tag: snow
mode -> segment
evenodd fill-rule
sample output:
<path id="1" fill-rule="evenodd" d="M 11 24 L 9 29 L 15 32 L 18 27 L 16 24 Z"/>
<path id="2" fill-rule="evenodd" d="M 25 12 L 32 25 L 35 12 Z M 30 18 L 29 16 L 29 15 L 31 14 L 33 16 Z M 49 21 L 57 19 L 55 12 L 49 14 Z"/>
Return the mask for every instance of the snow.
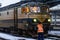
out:
<path id="1" fill-rule="evenodd" d="M 60 36 L 60 31 L 48 31 L 48 34 Z"/>
<path id="2" fill-rule="evenodd" d="M 27 40 L 36 40 L 31 38 L 30 38 L 18 37 L 13 36 L 8 34 L 2 33 L 0 33 L 0 37 L 5 39 L 12 40 L 24 39 Z"/>
<path id="3" fill-rule="evenodd" d="M 4 33 L 0 33 L 0 37 L 4 39 L 11 40 L 35 40 L 37 39 L 28 38 L 22 37 L 18 37 L 14 36 Z M 51 39 L 45 38 L 44 40 L 53 40 Z"/>
<path id="4" fill-rule="evenodd" d="M 57 5 L 52 7 L 51 6 L 50 10 L 60 10 L 60 4 Z"/>

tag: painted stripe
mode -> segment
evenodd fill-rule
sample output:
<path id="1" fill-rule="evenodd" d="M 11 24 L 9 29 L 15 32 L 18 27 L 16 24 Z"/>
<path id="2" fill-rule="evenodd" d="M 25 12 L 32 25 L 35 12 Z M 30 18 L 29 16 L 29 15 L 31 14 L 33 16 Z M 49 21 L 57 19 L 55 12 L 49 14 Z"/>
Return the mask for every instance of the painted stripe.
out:
<path id="1" fill-rule="evenodd" d="M 30 21 L 31 23 L 32 19 L 33 18 L 28 18 L 30 19 L 27 18 L 25 19 L 18 19 L 18 23 L 22 23 L 24 21 Z M 14 23 L 14 19 L 9 19 L 11 20 L 0 20 L 0 24 L 1 22 L 4 23 Z"/>

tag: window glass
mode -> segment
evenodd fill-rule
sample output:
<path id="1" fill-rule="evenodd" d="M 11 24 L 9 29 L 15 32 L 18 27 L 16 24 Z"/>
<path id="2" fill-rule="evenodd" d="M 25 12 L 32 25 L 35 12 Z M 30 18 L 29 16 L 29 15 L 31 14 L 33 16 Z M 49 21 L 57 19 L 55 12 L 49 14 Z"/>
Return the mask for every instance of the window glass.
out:
<path id="1" fill-rule="evenodd" d="M 9 15 L 9 12 L 7 12 L 7 15 Z"/>
<path id="2" fill-rule="evenodd" d="M 1 17 L 1 12 L 0 15 Z"/>

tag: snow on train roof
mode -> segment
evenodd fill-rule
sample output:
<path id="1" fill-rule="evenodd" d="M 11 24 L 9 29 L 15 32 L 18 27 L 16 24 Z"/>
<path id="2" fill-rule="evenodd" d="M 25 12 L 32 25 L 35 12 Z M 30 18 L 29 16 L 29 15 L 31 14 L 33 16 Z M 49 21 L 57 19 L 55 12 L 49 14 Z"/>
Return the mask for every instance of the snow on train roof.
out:
<path id="1" fill-rule="evenodd" d="M 20 5 L 28 2 L 37 2 L 35 1 L 21 1 L 15 4 L 13 4 L 0 8 L 0 11 L 2 11 L 13 8 L 20 6 L 22 6 Z M 38 0 L 38 2 L 39 2 L 39 1 Z"/>
<path id="2" fill-rule="evenodd" d="M 3 11 L 9 9 L 20 6 L 21 4 L 26 3 L 31 1 L 21 1 L 15 4 L 13 4 L 0 8 L 0 11 Z M 60 9 L 60 5 L 56 5 L 56 6 L 50 8 L 50 10 L 56 10 Z"/>
<path id="3" fill-rule="evenodd" d="M 19 2 L 15 4 L 13 4 L 0 8 L 0 11 L 2 11 L 12 8 L 17 7 L 24 3 L 29 2 L 27 1 L 23 1 Z"/>

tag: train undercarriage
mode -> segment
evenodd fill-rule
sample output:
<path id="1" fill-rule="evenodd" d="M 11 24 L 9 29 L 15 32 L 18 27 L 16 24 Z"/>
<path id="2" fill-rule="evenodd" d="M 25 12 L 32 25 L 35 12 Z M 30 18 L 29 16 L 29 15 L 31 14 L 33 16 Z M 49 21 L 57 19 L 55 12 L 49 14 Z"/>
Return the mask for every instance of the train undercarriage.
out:
<path id="1" fill-rule="evenodd" d="M 15 26 L 5 27 L 0 27 L 0 32 L 8 33 L 16 36 L 21 36 L 28 37 L 37 38 L 38 34 L 37 36 L 37 25 L 36 24 L 32 24 L 32 22 L 29 26 L 29 23 L 27 27 L 27 25 L 24 25 L 24 28 L 26 29 L 22 29 Z M 42 23 L 44 28 L 44 36 L 47 37 L 48 36 L 48 32 L 50 24 L 49 22 L 45 22 L 47 23 Z M 30 19 L 29 18 L 29 20 L 30 20 Z M 7 26 L 7 25 L 6 24 L 6 26 Z"/>

